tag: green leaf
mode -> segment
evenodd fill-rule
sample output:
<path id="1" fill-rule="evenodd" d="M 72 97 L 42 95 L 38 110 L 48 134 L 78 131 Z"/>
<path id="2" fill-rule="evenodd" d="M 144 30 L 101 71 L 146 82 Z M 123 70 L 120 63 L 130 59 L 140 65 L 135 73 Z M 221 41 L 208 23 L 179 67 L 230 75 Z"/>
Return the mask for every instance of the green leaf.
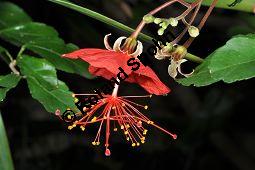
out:
<path id="1" fill-rule="evenodd" d="M 48 89 L 56 89 L 58 85 L 58 79 L 56 79 L 57 76 L 55 68 L 53 65 L 46 63 L 48 62 L 44 59 L 40 59 L 32 57 L 25 57 L 21 56 L 18 61 L 18 65 L 21 69 L 23 74 L 27 76 L 29 76 L 36 77 L 37 81 Z"/>
<path id="2" fill-rule="evenodd" d="M 221 80 L 226 83 L 230 83 L 255 77 L 255 34 L 249 34 L 247 35 L 241 35 L 234 37 L 230 40 L 222 47 L 218 49 L 207 58 L 206 58 L 204 63 L 197 67 L 194 73 L 191 77 L 183 79 L 177 80 L 180 83 L 187 86 L 192 84 L 196 86 L 203 86 L 208 85 Z"/>
<path id="3" fill-rule="evenodd" d="M 37 99 L 45 108 L 49 112 L 54 112 L 58 109 L 60 109 L 62 113 L 68 108 L 70 108 L 75 111 L 77 111 L 72 94 L 72 93 L 65 84 L 65 83 L 57 79 L 56 71 L 51 63 L 44 59 L 37 58 L 25 55 L 21 55 L 23 56 L 18 59 L 18 65 L 21 69 L 21 73 L 26 76 L 27 81 L 30 92 L 33 98 Z M 50 88 L 47 84 L 51 84 Z M 33 70 L 30 73 L 29 70 Z"/>
<path id="4" fill-rule="evenodd" d="M 218 80 L 222 80 L 227 83 L 231 83 L 236 81 L 248 79 L 254 77 L 255 77 L 255 34 L 250 34 L 248 35 L 243 35 L 237 36 L 228 41 L 226 45 L 222 47 L 217 50 L 213 54 L 210 66 L 209 67 L 211 71 L 214 78 Z"/>
<path id="5" fill-rule="evenodd" d="M 4 123 L 2 118 L 1 111 L 0 114 L 0 152 L 1 150 L 0 155 L 0 169 L 3 170 L 14 170 L 14 168 L 13 163 L 9 146 L 8 140 L 5 129 Z"/>
<path id="6" fill-rule="evenodd" d="M 0 101 L 3 101 L 6 96 L 6 93 L 11 89 L 17 86 L 18 82 L 19 82 L 21 77 L 17 75 L 13 74 L 7 74 L 9 75 L 1 76 L 0 77 Z"/>
<path id="7" fill-rule="evenodd" d="M 20 8 L 14 4 L 9 2 L 0 2 L 0 30 L 6 28 L 17 25 L 26 23 L 31 22 L 31 18 Z"/>
<path id="8" fill-rule="evenodd" d="M 78 47 L 74 45 L 70 44 L 65 44 L 65 42 L 59 37 L 57 32 L 54 28 L 41 23 L 27 23 L 29 24 L 20 25 L 8 28 L 0 31 L 0 37 L 13 44 L 20 46 L 25 45 L 26 48 L 32 51 L 45 58 L 53 64 L 57 69 L 71 73 L 76 73 L 88 78 L 92 78 L 91 74 L 88 71 L 88 65 L 86 62 L 79 60 L 74 60 L 62 58 L 61 55 L 67 53 L 71 52 L 78 49 Z"/>
<path id="9" fill-rule="evenodd" d="M 203 86 L 209 85 L 213 83 L 217 82 L 217 80 L 213 79 L 210 73 L 210 71 L 208 67 L 209 66 L 211 61 L 209 56 L 202 64 L 195 69 L 195 71 L 191 77 L 177 80 L 177 82 L 178 82 L 185 86 L 189 86 L 193 84 L 193 85 L 198 87 Z"/>
<path id="10" fill-rule="evenodd" d="M 254 0 L 247 0 L 243 1 L 239 0 L 218 0 L 217 5 L 216 3 L 216 7 L 221 8 L 223 8 L 233 10 L 237 10 L 247 12 L 251 12 L 252 14 L 254 5 Z M 203 0 L 202 6 L 203 5 L 210 6 L 213 1 L 214 0 Z M 194 0 L 184 0 L 187 2 L 194 2 Z M 236 2 L 238 3 L 235 3 Z"/>

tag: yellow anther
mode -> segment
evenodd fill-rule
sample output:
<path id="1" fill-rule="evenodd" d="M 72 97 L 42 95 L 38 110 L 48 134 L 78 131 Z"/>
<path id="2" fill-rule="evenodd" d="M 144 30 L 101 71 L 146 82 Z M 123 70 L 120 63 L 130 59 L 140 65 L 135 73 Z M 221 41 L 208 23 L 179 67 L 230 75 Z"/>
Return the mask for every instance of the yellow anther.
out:
<path id="1" fill-rule="evenodd" d="M 148 96 L 151 98 L 153 95 Z"/>
<path id="2" fill-rule="evenodd" d="M 128 131 L 125 131 L 124 134 L 127 135 L 128 133 Z"/>
<path id="3" fill-rule="evenodd" d="M 67 108 L 67 110 L 72 110 L 69 108 Z"/>
<path id="4" fill-rule="evenodd" d="M 68 126 L 68 129 L 71 130 L 73 129 L 73 126 Z"/>
<path id="5" fill-rule="evenodd" d="M 144 105 L 144 109 L 147 110 L 148 108 L 147 104 L 145 107 Z"/>
<path id="6" fill-rule="evenodd" d="M 76 124 L 71 125 L 74 127 L 76 127 Z"/>
<path id="7" fill-rule="evenodd" d="M 145 140 L 145 137 L 143 137 L 139 139 L 144 140 Z"/>
<path id="8" fill-rule="evenodd" d="M 79 100 L 78 98 L 74 98 L 74 102 L 76 103 L 80 101 Z"/>
<path id="9" fill-rule="evenodd" d="M 85 131 L 85 127 L 84 126 L 80 126 L 80 129 L 83 131 Z"/>
<path id="10" fill-rule="evenodd" d="M 150 124 L 154 124 L 153 120 L 152 122 L 151 120 Z"/>
<path id="11" fill-rule="evenodd" d="M 132 147 L 135 147 L 136 145 L 136 143 L 132 143 Z"/>
<path id="12" fill-rule="evenodd" d="M 72 117 L 71 115 L 67 115 L 67 117 L 69 120 L 73 118 Z"/>
<path id="13" fill-rule="evenodd" d="M 138 142 L 135 144 L 138 146 L 140 146 L 140 143 Z"/>
<path id="14" fill-rule="evenodd" d="M 117 130 L 117 128 L 114 128 L 115 133 Z"/>
<path id="15" fill-rule="evenodd" d="M 100 142 L 96 142 L 96 145 L 100 145 Z"/>
<path id="16" fill-rule="evenodd" d="M 130 128 L 130 125 L 128 124 L 124 127 L 129 128 Z"/>
<path id="17" fill-rule="evenodd" d="M 105 117 L 104 115 L 103 119 L 107 119 L 106 115 Z"/>
<path id="18" fill-rule="evenodd" d="M 95 146 L 96 144 L 96 142 L 91 142 L 93 143 L 91 144 Z"/>
<path id="19" fill-rule="evenodd" d="M 76 95 L 74 94 L 72 94 L 73 99 Z"/>
<path id="20" fill-rule="evenodd" d="M 145 140 L 141 140 L 141 143 L 144 144 L 145 142 Z"/>
<path id="21" fill-rule="evenodd" d="M 123 108 L 125 105 L 123 102 L 122 104 Z"/>
<path id="22" fill-rule="evenodd" d="M 97 117 L 94 117 L 91 121 L 91 122 L 95 122 L 97 119 Z"/>
<path id="23" fill-rule="evenodd" d="M 150 124 L 151 122 L 152 121 L 147 121 L 147 124 Z"/>
<path id="24" fill-rule="evenodd" d="M 121 129 L 124 129 L 124 127 L 125 126 L 121 125 Z"/>
<path id="25" fill-rule="evenodd" d="M 145 129 L 143 132 L 143 135 L 146 135 L 148 130 Z"/>
<path id="26" fill-rule="evenodd" d="M 114 105 L 112 108 L 113 110 L 117 108 L 115 107 Z"/>
<path id="27" fill-rule="evenodd" d="M 128 141 L 131 139 L 128 137 L 125 139 Z"/>
<path id="28" fill-rule="evenodd" d="M 87 109 L 86 107 L 83 107 L 83 108 L 84 113 Z"/>

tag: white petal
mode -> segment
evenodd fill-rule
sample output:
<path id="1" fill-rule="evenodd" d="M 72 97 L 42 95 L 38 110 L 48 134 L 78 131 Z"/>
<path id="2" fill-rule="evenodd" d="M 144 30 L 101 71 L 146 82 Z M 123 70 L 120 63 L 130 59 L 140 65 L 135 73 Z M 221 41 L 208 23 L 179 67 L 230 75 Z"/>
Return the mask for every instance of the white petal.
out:
<path id="1" fill-rule="evenodd" d="M 108 39 L 108 38 L 111 34 L 112 33 L 108 34 L 104 37 L 104 44 L 106 49 L 109 50 L 113 50 L 109 44 Z"/>
<path id="2" fill-rule="evenodd" d="M 157 46 L 157 53 L 155 54 L 155 58 L 159 60 L 161 60 L 166 59 L 164 58 L 171 56 L 169 54 L 163 51 L 163 49 L 159 49 Z"/>
<path id="3" fill-rule="evenodd" d="M 172 58 L 171 63 L 168 68 L 168 72 L 171 77 L 175 79 L 177 75 L 177 72 L 178 64 L 179 63 L 175 62 Z"/>
<path id="4" fill-rule="evenodd" d="M 183 73 L 181 69 L 181 64 L 187 61 L 186 59 L 181 59 L 183 60 L 178 61 L 178 66 L 177 64 L 178 71 L 180 74 L 186 77 L 187 77 L 191 76 L 194 72 L 194 69 L 191 73 L 187 74 Z"/>
<path id="5" fill-rule="evenodd" d="M 127 38 L 123 36 L 119 38 L 115 41 L 113 48 L 114 51 L 121 51 L 121 50 L 120 46 L 123 40 Z"/>
<path id="6" fill-rule="evenodd" d="M 143 52 L 143 46 L 141 42 L 139 41 L 137 41 L 138 44 L 135 52 L 129 55 L 136 58 L 138 56 Z"/>

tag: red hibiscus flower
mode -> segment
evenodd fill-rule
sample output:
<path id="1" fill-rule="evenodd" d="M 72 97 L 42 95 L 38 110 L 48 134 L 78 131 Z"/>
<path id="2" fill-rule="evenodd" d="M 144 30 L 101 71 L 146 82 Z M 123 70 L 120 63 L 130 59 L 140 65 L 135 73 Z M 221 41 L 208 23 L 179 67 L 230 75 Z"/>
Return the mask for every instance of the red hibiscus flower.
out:
<path id="1" fill-rule="evenodd" d="M 78 50 L 68 54 L 64 54 L 63 57 L 74 59 L 78 59 L 79 58 L 89 63 L 89 70 L 91 74 L 97 76 L 101 76 L 109 80 L 114 77 L 119 73 L 119 66 L 123 69 L 128 76 L 128 77 L 125 81 L 132 83 L 136 83 L 143 87 L 147 91 L 151 94 L 160 95 L 166 94 L 170 92 L 170 89 L 165 85 L 160 80 L 154 72 L 150 67 L 145 67 L 141 62 L 138 70 L 134 71 L 127 65 L 128 60 L 133 57 L 138 61 L 137 57 L 141 54 L 143 50 L 143 46 L 141 42 L 137 41 L 137 43 L 134 39 L 123 37 L 118 38 L 115 42 L 112 49 L 108 42 L 108 38 L 110 34 L 105 36 L 104 42 L 106 49 L 99 49 L 89 48 Z M 121 44 L 124 39 L 127 39 L 122 47 L 121 48 Z"/>

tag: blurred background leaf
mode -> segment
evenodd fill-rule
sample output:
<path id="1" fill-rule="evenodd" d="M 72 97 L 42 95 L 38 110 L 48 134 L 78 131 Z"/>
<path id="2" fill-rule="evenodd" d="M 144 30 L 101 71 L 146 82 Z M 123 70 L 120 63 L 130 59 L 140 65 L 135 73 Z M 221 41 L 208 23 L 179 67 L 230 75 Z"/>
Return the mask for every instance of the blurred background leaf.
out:
<path id="1" fill-rule="evenodd" d="M 3 123 L 2 114 L 0 110 L 0 169 L 3 170 L 14 170 L 14 168 L 13 164 L 10 150 L 7 136 L 5 130 L 4 121 Z"/>

